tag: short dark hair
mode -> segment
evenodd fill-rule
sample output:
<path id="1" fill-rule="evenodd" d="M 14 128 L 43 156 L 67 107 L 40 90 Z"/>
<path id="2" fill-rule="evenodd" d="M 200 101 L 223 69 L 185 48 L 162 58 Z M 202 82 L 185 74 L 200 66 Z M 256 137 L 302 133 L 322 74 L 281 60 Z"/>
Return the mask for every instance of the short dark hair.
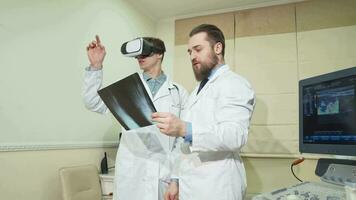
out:
<path id="1" fill-rule="evenodd" d="M 192 36 L 197 34 L 203 32 L 207 33 L 207 39 L 209 42 L 211 46 L 212 46 L 219 42 L 222 44 L 222 54 L 224 57 L 225 51 L 225 38 L 223 33 L 217 26 L 210 24 L 202 24 L 196 27 L 190 32 L 189 37 L 193 37 Z"/>
<path id="2" fill-rule="evenodd" d="M 159 38 L 149 37 L 143 37 L 143 39 L 152 44 L 154 48 L 153 51 L 153 52 L 158 54 L 162 54 L 162 58 L 161 61 L 163 61 L 164 54 L 166 50 L 164 42 L 160 39 Z"/>

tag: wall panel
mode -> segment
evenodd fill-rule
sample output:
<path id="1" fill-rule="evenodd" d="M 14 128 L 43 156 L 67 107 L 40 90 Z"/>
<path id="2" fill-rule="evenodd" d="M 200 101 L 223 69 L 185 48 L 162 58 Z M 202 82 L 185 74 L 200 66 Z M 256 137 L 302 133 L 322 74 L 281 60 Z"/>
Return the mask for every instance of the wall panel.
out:
<path id="1" fill-rule="evenodd" d="M 356 1 L 350 0 L 341 0 L 337 1 L 329 0 L 317 0 L 301 3 L 296 5 L 297 36 L 297 40 L 299 60 L 299 79 L 303 79 L 309 77 L 334 71 L 354 66 L 356 66 L 356 47 L 355 43 L 356 33 Z"/>
<path id="2" fill-rule="evenodd" d="M 194 77 L 189 56 L 187 52 L 189 36 L 190 31 L 195 27 L 203 23 L 213 24 L 217 26 L 224 32 L 225 40 L 225 61 L 229 64 L 232 69 L 234 69 L 234 59 L 235 61 L 234 52 L 234 25 L 234 13 L 225 13 L 221 14 L 213 15 L 185 19 L 175 20 L 175 49 L 174 72 L 174 80 L 183 85 L 188 91 L 192 91 L 195 87 L 197 83 Z"/>

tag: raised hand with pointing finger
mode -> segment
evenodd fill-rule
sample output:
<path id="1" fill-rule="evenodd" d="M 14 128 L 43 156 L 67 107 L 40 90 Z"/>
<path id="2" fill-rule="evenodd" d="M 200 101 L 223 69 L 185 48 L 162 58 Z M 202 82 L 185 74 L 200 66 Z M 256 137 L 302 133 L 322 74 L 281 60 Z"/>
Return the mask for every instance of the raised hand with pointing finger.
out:
<path id="1" fill-rule="evenodd" d="M 103 63 L 106 53 L 105 48 L 101 43 L 100 39 L 98 35 L 95 36 L 95 38 L 97 39 L 88 44 L 87 49 L 87 53 L 91 67 L 98 70 L 98 69 L 102 69 Z"/>

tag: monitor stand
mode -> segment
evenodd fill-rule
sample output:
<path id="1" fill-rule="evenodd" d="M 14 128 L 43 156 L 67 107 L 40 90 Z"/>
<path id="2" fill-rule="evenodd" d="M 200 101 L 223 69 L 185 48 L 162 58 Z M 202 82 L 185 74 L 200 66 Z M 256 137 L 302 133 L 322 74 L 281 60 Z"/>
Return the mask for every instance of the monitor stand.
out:
<path id="1" fill-rule="evenodd" d="M 333 184 L 341 185 L 345 185 L 345 182 L 356 182 L 356 161 L 354 160 L 332 159 L 328 159 L 323 158 L 319 159 L 315 170 L 315 174 L 320 177 L 322 181 L 327 182 Z"/>

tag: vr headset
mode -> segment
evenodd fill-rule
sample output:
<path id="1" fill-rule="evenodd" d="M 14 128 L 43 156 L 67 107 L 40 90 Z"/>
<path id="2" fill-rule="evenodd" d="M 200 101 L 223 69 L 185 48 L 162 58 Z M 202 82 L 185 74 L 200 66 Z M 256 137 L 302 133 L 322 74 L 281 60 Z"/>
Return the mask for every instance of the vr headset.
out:
<path id="1" fill-rule="evenodd" d="M 165 52 L 165 49 L 161 49 L 157 47 L 155 47 L 152 43 L 148 41 L 144 38 L 140 37 L 130 41 L 123 43 L 121 47 L 121 52 L 124 56 L 131 57 L 141 57 L 139 56 L 145 57 L 149 56 L 153 53 L 157 53 L 162 54 Z"/>

